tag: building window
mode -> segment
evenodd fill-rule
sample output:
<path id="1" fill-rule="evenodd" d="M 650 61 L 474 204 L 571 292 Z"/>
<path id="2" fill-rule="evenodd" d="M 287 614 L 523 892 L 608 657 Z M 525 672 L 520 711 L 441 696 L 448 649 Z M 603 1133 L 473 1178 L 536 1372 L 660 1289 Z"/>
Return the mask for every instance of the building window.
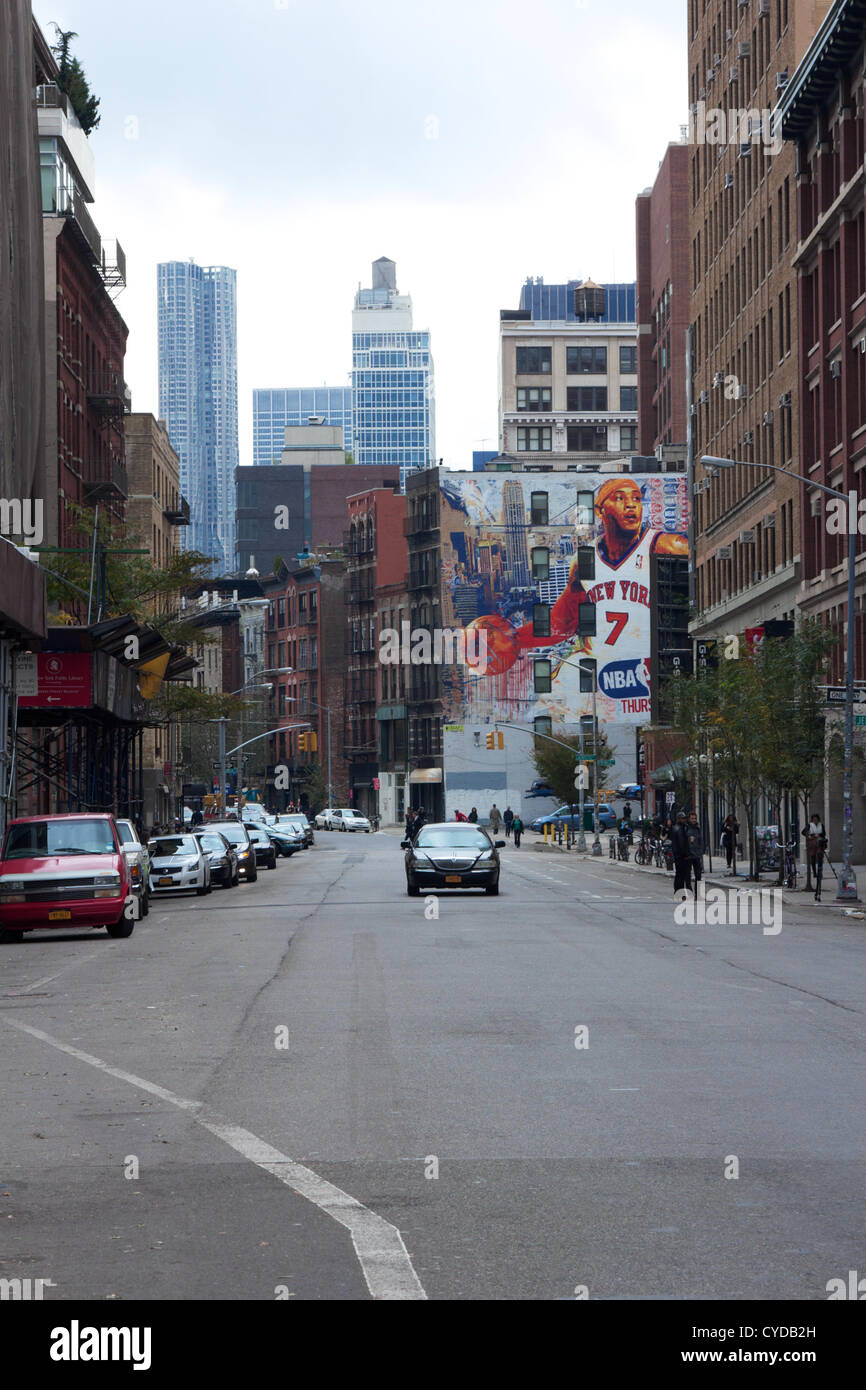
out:
<path id="1" fill-rule="evenodd" d="M 540 387 L 519 387 L 517 391 L 517 412 L 528 411 L 551 411 L 551 389 Z"/>
<path id="2" fill-rule="evenodd" d="M 578 546 L 578 577 L 582 580 L 594 580 L 595 576 L 595 565 L 596 553 L 595 546 Z"/>
<path id="3" fill-rule="evenodd" d="M 530 347 L 516 347 L 516 371 L 518 375 L 537 375 L 542 374 L 549 375 L 551 371 L 551 346 L 532 346 Z"/>
<path id="4" fill-rule="evenodd" d="M 596 635 L 596 607 L 594 604 L 584 603 L 579 606 L 579 618 L 578 635 L 583 637 Z"/>
<path id="5" fill-rule="evenodd" d="M 590 386 L 586 387 L 567 387 L 567 411 L 572 412 L 584 412 L 607 411 L 608 403 L 607 388 L 602 386 Z"/>
<path id="6" fill-rule="evenodd" d="M 594 493 L 590 491 L 579 491 L 577 495 L 577 510 L 576 525 L 582 527 L 591 526 L 594 521 Z"/>
<path id="7" fill-rule="evenodd" d="M 607 426 L 577 425 L 579 426 L 567 426 L 567 452 L 607 452 Z"/>
<path id="8" fill-rule="evenodd" d="M 637 346 L 620 346 L 619 352 L 620 374 L 637 374 Z"/>
<path id="9" fill-rule="evenodd" d="M 566 347 L 566 370 L 569 375 L 580 374 L 607 374 L 607 348 L 603 346 L 590 346 L 586 347 Z"/>
<path id="10" fill-rule="evenodd" d="M 534 733 L 537 735 L 550 737 L 552 734 L 552 716 L 537 716 L 533 722 Z"/>
<path id="11" fill-rule="evenodd" d="M 552 666 L 549 659 L 540 659 L 533 662 L 534 690 L 537 694 L 550 693 L 552 688 Z"/>
<path id="12" fill-rule="evenodd" d="M 552 431 L 550 427 L 519 427 L 517 431 L 517 448 L 519 452 L 550 452 L 552 448 Z"/>
<path id="13" fill-rule="evenodd" d="M 595 660 L 582 658 L 579 669 L 580 673 L 580 693 L 584 694 L 594 692 L 596 681 L 596 670 L 597 664 Z"/>
<path id="14" fill-rule="evenodd" d="M 637 409 L 637 387 L 633 386 L 622 386 L 620 389 L 620 407 L 621 411 L 635 412 Z"/>
<path id="15" fill-rule="evenodd" d="M 636 425 L 625 425 L 620 427 L 620 447 L 622 451 L 637 450 L 637 439 L 638 429 Z"/>
<path id="16" fill-rule="evenodd" d="M 282 628 L 285 626 L 286 618 L 286 612 L 285 597 L 279 597 L 277 601 L 277 624 L 278 628 Z"/>
<path id="17" fill-rule="evenodd" d="M 531 525 L 540 526 L 549 524 L 549 504 L 548 493 L 544 491 L 531 492 Z"/>
<path id="18" fill-rule="evenodd" d="M 547 548 L 541 547 L 534 547 L 531 552 L 532 576 L 534 581 L 542 582 L 549 580 L 549 552 Z"/>
<path id="19" fill-rule="evenodd" d="M 543 638 L 550 637 L 551 632 L 550 611 L 550 606 L 546 604 L 535 604 L 533 607 L 533 636 Z"/>

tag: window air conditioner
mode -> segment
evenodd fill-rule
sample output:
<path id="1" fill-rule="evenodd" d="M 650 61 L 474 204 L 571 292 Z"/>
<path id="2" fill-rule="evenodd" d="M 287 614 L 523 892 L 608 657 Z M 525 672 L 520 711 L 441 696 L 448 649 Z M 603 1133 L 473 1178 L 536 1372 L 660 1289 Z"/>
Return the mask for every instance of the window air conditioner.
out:
<path id="1" fill-rule="evenodd" d="M 718 560 L 732 560 L 732 546 L 720 546 L 716 552 Z"/>
<path id="2" fill-rule="evenodd" d="M 741 545 L 754 544 L 755 540 L 755 529 L 747 529 L 739 531 L 739 541 Z"/>

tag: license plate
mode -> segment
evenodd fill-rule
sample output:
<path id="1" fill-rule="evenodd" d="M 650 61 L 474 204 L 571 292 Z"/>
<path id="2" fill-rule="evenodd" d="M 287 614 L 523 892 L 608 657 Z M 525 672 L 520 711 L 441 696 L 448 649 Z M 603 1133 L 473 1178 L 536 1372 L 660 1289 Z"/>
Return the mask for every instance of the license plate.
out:
<path id="1" fill-rule="evenodd" d="M 458 884 L 462 883 L 462 875 L 446 875 L 445 882 L 448 883 L 454 883 Z"/>
<path id="2" fill-rule="evenodd" d="M 72 915 L 70 911 L 62 910 L 57 910 L 49 912 L 48 917 L 50 921 L 70 920 Z"/>
<path id="3" fill-rule="evenodd" d="M 158 881 L 159 886 L 171 886 L 174 880 L 170 877 L 160 877 Z"/>

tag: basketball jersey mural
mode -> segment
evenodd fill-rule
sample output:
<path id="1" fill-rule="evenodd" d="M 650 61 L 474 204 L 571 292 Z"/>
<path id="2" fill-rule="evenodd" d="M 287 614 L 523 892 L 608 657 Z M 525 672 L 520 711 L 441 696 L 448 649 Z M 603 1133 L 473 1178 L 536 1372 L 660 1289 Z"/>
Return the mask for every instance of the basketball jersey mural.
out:
<path id="1" fill-rule="evenodd" d="M 555 723 L 573 723 L 592 710 L 592 673 L 585 669 L 591 662 L 598 676 L 598 714 L 603 721 L 621 724 L 644 724 L 650 713 L 651 555 L 687 555 L 687 491 L 683 475 L 584 474 L 466 474 L 464 479 L 450 475 L 442 481 L 443 626 L 484 629 L 487 642 L 486 672 L 452 667 L 444 676 L 445 721 L 481 722 L 495 710 L 497 717 L 525 723 L 547 715 Z"/>

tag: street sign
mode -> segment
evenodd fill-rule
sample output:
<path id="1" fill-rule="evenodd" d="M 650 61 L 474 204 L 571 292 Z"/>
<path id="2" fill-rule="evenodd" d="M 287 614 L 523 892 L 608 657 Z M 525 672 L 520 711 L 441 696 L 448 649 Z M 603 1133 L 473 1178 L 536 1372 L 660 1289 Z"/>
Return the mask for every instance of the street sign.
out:
<path id="1" fill-rule="evenodd" d="M 866 715 L 855 715 L 854 720 L 855 727 L 861 728 L 866 726 Z"/>
<path id="2" fill-rule="evenodd" d="M 832 705 L 844 705 L 846 701 L 846 696 L 847 692 L 845 687 L 825 687 L 825 703 Z M 860 687 L 855 689 L 853 695 L 854 703 L 859 704 L 866 703 L 866 688 Z"/>

